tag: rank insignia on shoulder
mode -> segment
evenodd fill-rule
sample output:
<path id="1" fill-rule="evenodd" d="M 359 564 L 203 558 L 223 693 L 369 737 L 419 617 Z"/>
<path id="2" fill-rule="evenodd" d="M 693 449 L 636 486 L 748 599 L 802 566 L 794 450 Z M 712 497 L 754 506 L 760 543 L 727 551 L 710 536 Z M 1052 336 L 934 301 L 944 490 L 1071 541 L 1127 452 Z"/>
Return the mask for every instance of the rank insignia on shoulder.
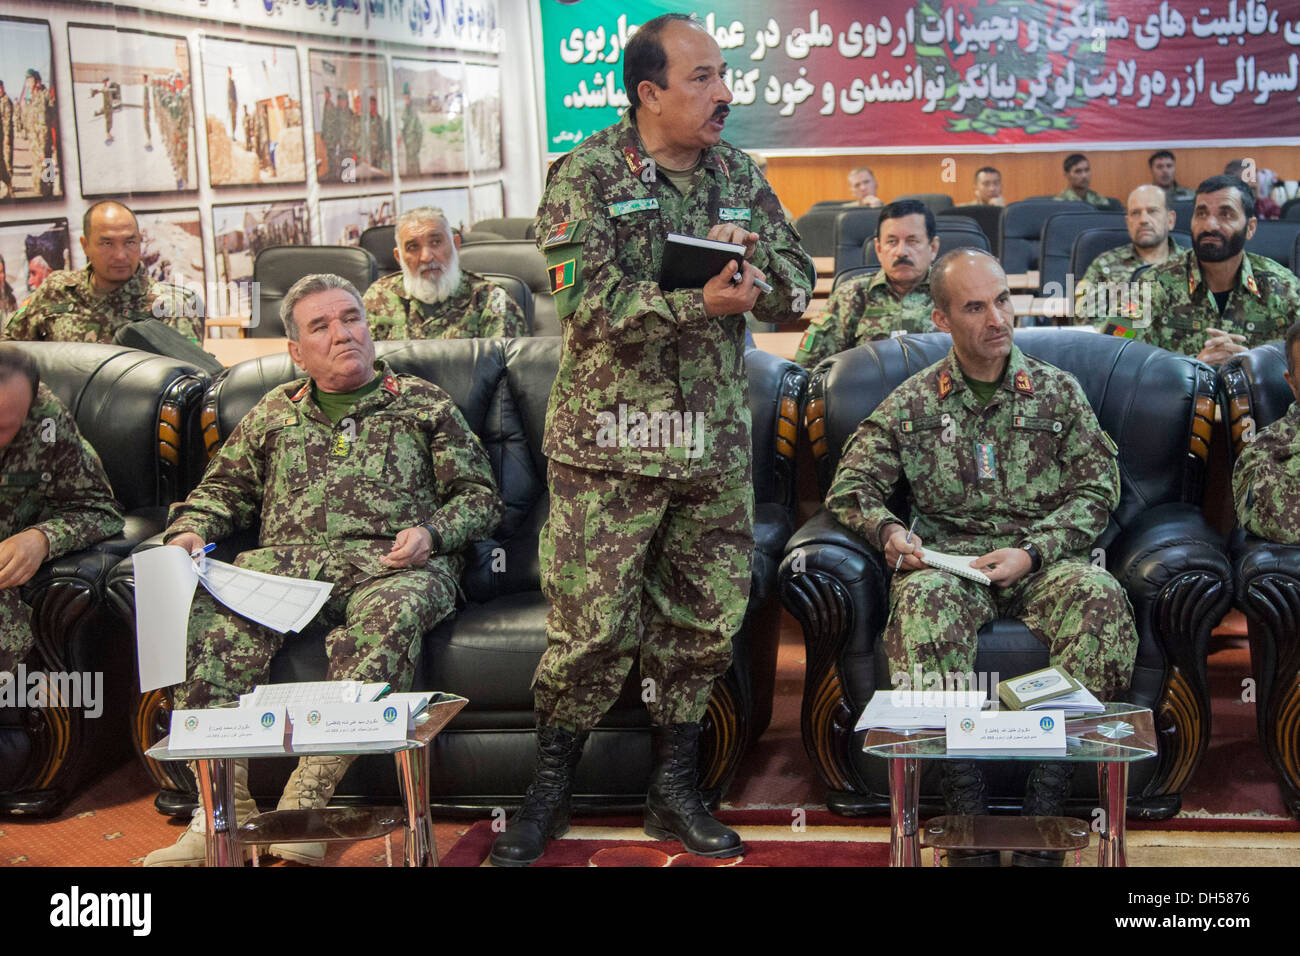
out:
<path id="1" fill-rule="evenodd" d="M 341 432 L 335 436 L 331 446 L 331 455 L 334 457 L 347 457 L 350 452 L 351 444 L 345 433 Z"/>
<path id="2" fill-rule="evenodd" d="M 566 244 L 575 241 L 582 225 L 583 220 L 572 220 L 554 224 L 544 240 L 542 245 L 543 249 L 553 246 Z"/>
<path id="3" fill-rule="evenodd" d="M 1023 369 L 1017 371 L 1014 377 L 1013 384 L 1015 390 L 1028 395 L 1033 395 L 1034 391 L 1031 379 L 1027 372 Z"/>
<path id="4" fill-rule="evenodd" d="M 1260 292 L 1258 285 L 1253 274 L 1246 278 L 1246 288 L 1252 295 L 1259 296 Z"/>
<path id="5" fill-rule="evenodd" d="M 630 171 L 634 175 L 639 176 L 643 165 L 643 161 L 637 151 L 632 147 L 628 146 L 623 149 L 625 160 Z"/>
<path id="6" fill-rule="evenodd" d="M 576 259 L 570 259 L 548 267 L 551 289 L 553 295 L 576 284 Z"/>
<path id="7" fill-rule="evenodd" d="M 310 380 L 305 383 L 299 391 L 292 396 L 290 400 L 293 402 L 297 402 L 301 400 L 309 393 L 311 384 Z"/>
<path id="8" fill-rule="evenodd" d="M 938 381 L 938 394 L 941 399 L 946 398 L 953 390 L 953 379 L 949 370 L 945 370 L 940 373 Z"/>
<path id="9" fill-rule="evenodd" d="M 400 392 L 398 384 L 394 376 L 390 375 L 386 375 L 383 380 L 382 387 L 394 396 L 398 396 Z"/>

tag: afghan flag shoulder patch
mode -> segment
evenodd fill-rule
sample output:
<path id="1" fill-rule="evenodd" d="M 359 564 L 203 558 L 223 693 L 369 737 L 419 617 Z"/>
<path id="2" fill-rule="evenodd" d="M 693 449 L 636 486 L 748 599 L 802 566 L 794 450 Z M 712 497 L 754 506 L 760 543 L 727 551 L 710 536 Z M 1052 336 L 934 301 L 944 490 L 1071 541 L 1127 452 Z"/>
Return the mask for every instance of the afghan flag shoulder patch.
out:
<path id="1" fill-rule="evenodd" d="M 576 258 L 571 258 L 548 266 L 548 272 L 550 279 L 551 292 L 553 295 L 575 285 L 577 272 L 576 263 Z"/>

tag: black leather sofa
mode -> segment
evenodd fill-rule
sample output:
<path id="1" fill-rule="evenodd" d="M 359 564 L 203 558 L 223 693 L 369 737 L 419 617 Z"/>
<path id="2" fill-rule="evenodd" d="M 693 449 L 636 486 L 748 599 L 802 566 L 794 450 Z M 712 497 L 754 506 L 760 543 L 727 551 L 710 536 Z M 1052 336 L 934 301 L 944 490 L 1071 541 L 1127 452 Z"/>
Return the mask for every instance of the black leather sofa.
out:
<path id="1" fill-rule="evenodd" d="M 1290 812 L 1300 818 L 1300 546 L 1268 541 L 1237 528 L 1229 539 L 1234 570 L 1236 603 L 1246 616 L 1253 674 L 1256 685 L 1256 711 L 1259 738 L 1280 779 L 1283 797 Z M 1295 399 L 1282 376 L 1287 364 L 1282 342 L 1270 342 L 1237 356 L 1220 368 L 1219 388 L 1222 410 L 1230 440 L 1230 458 L 1235 462 L 1251 432 L 1262 429 L 1283 417 Z"/>
<path id="2" fill-rule="evenodd" d="M 493 539 L 476 545 L 462 582 L 467 601 L 457 614 L 426 635 L 414 687 L 463 693 L 471 702 L 433 744 L 431 794 L 435 807 L 472 811 L 518 804 L 529 781 L 535 749 L 530 681 L 545 644 L 546 602 L 540 590 L 536 542 L 548 507 L 541 443 L 547 399 L 561 357 L 558 337 L 505 340 L 441 340 L 377 343 L 378 354 L 399 371 L 419 375 L 447 389 L 488 451 L 507 511 Z M 734 640 L 735 662 L 710 699 L 701 763 L 703 787 L 718 793 L 726 787 L 746 747 L 770 720 L 780 613 L 775 586 L 777 568 L 794 522 L 794 442 L 807 376 L 797 365 L 762 352 L 748 353 L 749 397 L 754 423 L 756 546 L 751 600 L 742 629 Z M 584 808 L 629 807 L 642 803 L 652 761 L 648 718 L 640 699 L 640 680 L 634 669 L 621 698 L 591 738 L 576 783 L 575 803 Z M 286 356 L 272 356 L 234 366 L 208 393 L 204 414 L 206 440 L 214 448 L 267 389 L 297 376 Z M 340 785 L 335 801 L 393 800 L 397 792 L 391 759 L 358 760 Z M 326 667 L 323 641 L 291 638 L 272 662 L 272 681 L 319 680 Z M 181 765 L 146 762 L 162 788 L 157 804 L 165 812 L 184 813 L 194 802 L 193 783 Z M 137 716 L 138 747 L 145 748 L 165 734 L 169 717 L 167 695 L 157 692 L 143 702 Z M 254 797 L 273 802 L 293 766 L 290 760 L 254 761 L 250 781 Z M 132 599 L 131 562 L 116 568 L 109 586 L 118 608 L 129 615 Z M 229 559 L 252 541 L 225 541 L 216 556 Z"/>
<path id="3" fill-rule="evenodd" d="M 1180 792 L 1202 756 L 1211 729 L 1205 663 L 1209 634 L 1231 601 L 1231 571 L 1219 537 L 1199 513 L 1213 418 L 1213 371 L 1196 360 L 1138 343 L 1075 330 L 1025 329 L 1015 339 L 1024 352 L 1070 371 L 1079 379 L 1104 429 L 1118 442 L 1123 497 L 1099 541 L 1108 568 L 1125 586 L 1135 613 L 1140 640 L 1128 702 L 1153 708 L 1159 740 L 1159 757 L 1132 765 L 1129 780 L 1129 815 L 1164 818 L 1179 810 Z M 849 815 L 885 812 L 889 804 L 886 761 L 862 754 L 863 732 L 854 732 L 853 723 L 875 690 L 888 688 L 888 668 L 879 637 L 887 618 L 889 575 L 879 554 L 822 508 L 791 537 L 780 573 L 781 599 L 803 627 L 808 654 L 801 726 L 806 749 L 829 792 L 830 809 Z M 930 333 L 866 345 L 828 358 L 814 370 L 804 419 L 824 496 L 846 439 L 894 386 L 945 356 L 951 342 L 946 334 Z M 980 630 L 975 672 L 1014 676 L 1049 664 L 1046 649 L 1019 621 L 998 620 Z M 1002 811 L 1019 807 L 1030 763 L 996 765 L 987 776 L 991 806 Z M 1096 804 L 1095 776 L 1077 773 L 1070 811 L 1087 815 Z M 941 812 L 937 767 L 925 767 L 921 785 L 922 809 Z"/>
<path id="4" fill-rule="evenodd" d="M 36 648 L 26 663 L 28 670 L 103 674 L 101 714 L 91 719 L 84 707 L 0 708 L 0 812 L 38 816 L 54 816 L 85 781 L 120 762 L 130 752 L 128 726 L 129 702 L 133 683 L 134 635 L 103 608 L 105 576 L 135 545 L 161 529 L 168 503 L 186 494 L 189 425 L 208 383 L 205 373 L 183 362 L 114 345 L 38 342 L 17 344 L 34 356 L 43 382 L 67 405 L 83 435 L 98 452 L 127 520 L 123 533 L 88 549 L 47 562 L 23 588 L 23 597 L 32 607 Z"/>

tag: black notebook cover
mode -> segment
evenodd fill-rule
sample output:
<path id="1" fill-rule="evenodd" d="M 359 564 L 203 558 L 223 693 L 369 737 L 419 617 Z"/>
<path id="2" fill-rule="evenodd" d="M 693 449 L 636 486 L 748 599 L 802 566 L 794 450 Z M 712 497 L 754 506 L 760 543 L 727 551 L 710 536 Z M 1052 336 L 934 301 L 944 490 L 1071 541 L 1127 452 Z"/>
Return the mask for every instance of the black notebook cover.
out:
<path id="1" fill-rule="evenodd" d="M 660 272 L 659 285 L 663 293 L 685 288 L 699 288 L 721 272 L 728 262 L 733 260 L 739 265 L 744 259 L 745 249 L 743 245 L 669 233 Z"/>

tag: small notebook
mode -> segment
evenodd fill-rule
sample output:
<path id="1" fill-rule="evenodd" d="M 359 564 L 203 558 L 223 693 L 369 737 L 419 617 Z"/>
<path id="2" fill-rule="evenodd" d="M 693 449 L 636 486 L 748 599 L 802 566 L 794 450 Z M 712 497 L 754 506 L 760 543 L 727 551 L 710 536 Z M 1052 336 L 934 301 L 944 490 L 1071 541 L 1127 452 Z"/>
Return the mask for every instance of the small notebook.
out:
<path id="1" fill-rule="evenodd" d="M 719 241 L 673 233 L 669 233 L 660 272 L 659 283 L 661 291 L 668 292 L 683 288 L 700 288 L 717 275 L 733 260 L 739 264 L 745 257 L 745 245 Z"/>
<path id="2" fill-rule="evenodd" d="M 964 556 L 945 553 L 923 546 L 921 560 L 928 566 L 944 570 L 976 583 L 991 586 L 993 582 L 985 573 L 969 566 L 971 561 L 977 556 Z"/>

